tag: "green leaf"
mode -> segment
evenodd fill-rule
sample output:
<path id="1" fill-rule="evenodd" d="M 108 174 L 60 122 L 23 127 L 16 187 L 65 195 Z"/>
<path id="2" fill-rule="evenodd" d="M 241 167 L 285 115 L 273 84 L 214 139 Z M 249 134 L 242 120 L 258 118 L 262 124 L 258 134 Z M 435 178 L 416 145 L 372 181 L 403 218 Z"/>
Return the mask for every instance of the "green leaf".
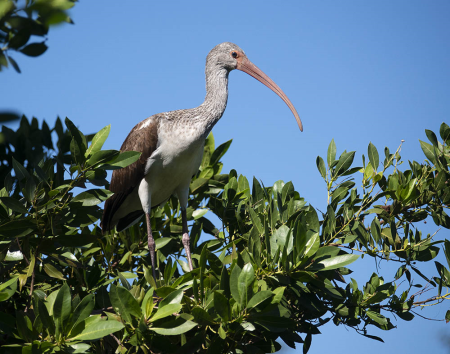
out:
<path id="1" fill-rule="evenodd" d="M 33 43 L 26 46 L 22 49 L 19 51 L 28 56 L 35 57 L 42 55 L 47 49 L 48 48 L 44 41 L 39 43 Z"/>
<path id="2" fill-rule="evenodd" d="M 151 317 L 149 321 L 152 322 L 156 321 L 156 320 L 164 318 L 172 315 L 179 312 L 181 310 L 182 306 L 182 305 L 178 303 L 173 303 L 175 304 L 169 304 L 163 307 L 159 307 L 156 313 Z"/>
<path id="3" fill-rule="evenodd" d="M 242 270 L 239 275 L 238 282 L 238 289 L 240 297 L 240 303 L 244 305 L 247 301 L 248 288 L 252 283 L 255 278 L 255 273 L 253 267 L 251 263 L 246 263 L 248 264 L 245 264 Z"/>
<path id="4" fill-rule="evenodd" d="M 91 315 L 93 308 L 94 310 L 95 303 L 94 294 L 90 294 L 86 296 L 85 296 L 75 309 L 75 310 L 72 317 L 73 328 L 80 322 L 82 321 Z"/>
<path id="5" fill-rule="evenodd" d="M 258 292 L 249 300 L 249 301 L 247 305 L 247 309 L 248 307 L 249 309 L 257 306 L 261 303 L 268 299 L 273 295 L 272 291 L 266 290 Z"/>
<path id="6" fill-rule="evenodd" d="M 316 164 L 319 171 L 323 179 L 326 180 L 326 167 L 323 159 L 319 156 L 317 156 L 316 160 Z"/>
<path id="7" fill-rule="evenodd" d="M 303 345 L 303 354 L 307 354 L 310 348 L 312 340 L 312 336 L 310 332 L 308 332 L 305 338 Z"/>
<path id="8" fill-rule="evenodd" d="M 1 112 L 0 110 L 0 121 L 1 123 L 5 122 L 9 122 L 14 121 L 20 119 L 20 115 L 12 111 L 6 111 L 2 110 Z"/>
<path id="9" fill-rule="evenodd" d="M 183 298 L 183 291 L 180 289 L 179 289 L 172 292 L 168 295 L 160 302 L 159 306 L 161 307 L 165 306 L 169 304 L 180 304 Z"/>
<path id="10" fill-rule="evenodd" d="M 113 161 L 109 162 L 103 166 L 102 165 L 102 169 L 113 170 L 125 167 L 137 161 L 139 158 L 141 154 L 140 152 L 131 151 L 127 151 L 119 154 Z"/>
<path id="11" fill-rule="evenodd" d="M 426 129 L 425 132 L 429 140 L 432 144 L 434 146 L 437 148 L 438 148 L 438 141 L 436 136 L 434 132 L 430 130 Z"/>
<path id="12" fill-rule="evenodd" d="M 230 288 L 231 294 L 234 299 L 237 303 L 240 303 L 239 283 L 239 279 L 242 269 L 236 264 L 232 270 L 230 277 Z"/>
<path id="13" fill-rule="evenodd" d="M 9 237 L 21 237 L 26 236 L 35 230 L 36 230 L 36 223 L 30 219 L 26 219 L 20 218 L 21 219 L 16 219 L 8 222 L 0 226 L 0 236 Z"/>
<path id="14" fill-rule="evenodd" d="M 21 163 L 19 163 L 13 156 L 12 159 L 13 168 L 17 178 L 21 181 L 24 179 L 26 179 L 30 178 L 30 176 L 28 172 Z"/>
<path id="15" fill-rule="evenodd" d="M 219 162 L 219 161 L 229 148 L 232 142 L 232 140 L 230 140 L 226 142 L 217 147 L 212 154 L 209 165 L 213 165 Z"/>
<path id="16" fill-rule="evenodd" d="M 31 203 L 33 202 L 36 194 L 36 184 L 34 180 L 33 176 L 29 176 L 31 177 L 26 180 L 25 188 L 22 190 L 25 197 L 28 202 Z"/>
<path id="17" fill-rule="evenodd" d="M 37 311 L 42 322 L 42 323 L 49 332 L 49 333 L 54 334 L 55 332 L 55 324 L 52 317 L 50 316 L 46 306 L 43 301 L 38 300 L 38 307 Z"/>
<path id="18" fill-rule="evenodd" d="M 82 206 L 91 206 L 96 205 L 104 201 L 114 194 L 108 190 L 104 189 L 93 189 L 86 191 L 79 194 L 74 198 L 72 199 L 71 203 L 81 203 Z"/>
<path id="19" fill-rule="evenodd" d="M 91 144 L 87 150 L 85 156 L 87 157 L 99 151 L 100 151 L 110 132 L 111 125 L 108 125 L 100 130 L 98 133 L 96 133 L 92 140 Z"/>
<path id="20" fill-rule="evenodd" d="M 435 157 L 434 153 L 433 146 L 427 143 L 420 140 L 419 140 L 421 147 L 427 159 L 434 164 L 435 164 Z"/>
<path id="21" fill-rule="evenodd" d="M 374 218 L 371 224 L 371 226 L 370 228 L 372 236 L 375 242 L 378 244 L 382 241 L 381 234 L 381 226 L 379 221 L 378 218 Z"/>
<path id="22" fill-rule="evenodd" d="M 2 197 L 1 196 L 0 201 L 4 204 L 10 209 L 16 212 L 24 214 L 27 213 L 27 209 L 25 207 L 20 201 L 15 198 L 11 197 Z"/>
<path id="23" fill-rule="evenodd" d="M 8 56 L 7 57 L 12 66 L 15 70 L 17 73 L 21 73 L 21 72 L 20 68 L 17 63 L 12 57 Z"/>
<path id="24" fill-rule="evenodd" d="M 15 8 L 15 6 L 14 2 L 10 1 L 6 1 L 1 3 L 0 4 L 0 16 L 1 18 L 5 17 L 8 13 L 9 12 Z"/>
<path id="25" fill-rule="evenodd" d="M 109 296 L 110 300 L 115 312 L 121 316 L 126 322 L 131 323 L 134 317 L 139 318 L 142 316 L 142 311 L 137 301 L 129 291 L 123 287 L 112 284 L 110 290 Z"/>
<path id="26" fill-rule="evenodd" d="M 72 137 L 72 139 L 70 145 L 70 151 L 73 158 L 72 162 L 81 165 L 83 162 L 84 164 L 84 155 L 75 137 Z"/>
<path id="27" fill-rule="evenodd" d="M 161 237 L 155 240 L 155 249 L 158 250 L 162 248 L 168 244 L 168 243 L 172 241 L 172 238 L 170 237 Z"/>
<path id="28" fill-rule="evenodd" d="M 286 247 L 287 254 L 291 254 L 293 247 L 293 238 L 289 236 L 288 244 L 286 245 L 286 242 L 287 241 L 290 230 L 286 225 L 282 225 L 276 230 L 270 238 L 270 244 L 272 257 L 274 256 L 277 251 L 278 247 L 281 251 Z"/>
<path id="29" fill-rule="evenodd" d="M 110 320 L 104 321 L 98 321 L 86 326 L 79 334 L 74 337 L 67 339 L 67 341 L 80 340 L 80 341 L 85 340 L 94 340 L 105 337 L 120 330 L 124 328 L 124 326 L 121 322 L 114 320 Z"/>
<path id="30" fill-rule="evenodd" d="M 199 209 L 195 210 L 192 214 L 193 219 L 196 220 L 204 216 L 209 210 L 210 209 Z"/>
<path id="31" fill-rule="evenodd" d="M 347 254 L 345 255 L 341 255 L 325 259 L 314 264 L 311 268 L 315 269 L 316 270 L 322 271 L 340 268 L 352 263 L 358 258 L 359 258 L 359 255 Z"/>
<path id="32" fill-rule="evenodd" d="M 437 172 L 434 178 L 434 183 L 436 191 L 444 189 L 447 186 L 445 185 L 447 177 L 445 171 L 440 171 L 438 172 Z"/>
<path id="33" fill-rule="evenodd" d="M 369 160 L 371 164 L 376 172 L 379 165 L 379 155 L 377 150 L 375 146 L 370 142 L 368 148 L 368 154 Z"/>
<path id="34" fill-rule="evenodd" d="M 119 154 L 120 152 L 116 150 L 101 150 L 93 153 L 92 155 L 87 161 L 86 165 L 89 166 L 94 166 L 103 163 L 107 163 L 114 160 Z"/>
<path id="35" fill-rule="evenodd" d="M 221 339 L 224 339 L 222 340 L 226 339 L 226 335 L 227 336 L 225 331 L 222 326 L 221 324 L 218 331 L 218 333 Z"/>
<path id="36" fill-rule="evenodd" d="M 385 317 L 378 313 L 373 311 L 366 311 L 367 316 L 375 322 L 379 324 L 380 325 L 384 326 L 388 324 L 388 320 Z"/>
<path id="37" fill-rule="evenodd" d="M 446 144 L 449 145 L 450 141 L 450 128 L 446 123 L 442 123 L 440 127 L 440 131 L 439 132 L 441 137 Z"/>
<path id="38" fill-rule="evenodd" d="M 164 335 L 179 335 L 185 333 L 193 328 L 197 326 L 197 323 L 187 320 L 182 324 L 176 327 L 168 328 L 164 328 L 150 327 L 149 329 L 159 334 Z"/>
<path id="39" fill-rule="evenodd" d="M 17 288 L 17 280 L 21 278 L 19 277 L 15 277 L 0 285 L 0 302 L 5 301 L 12 297 L 16 292 Z M 29 268 L 29 272 L 33 269 L 31 265 L 27 268 Z M 33 260 L 35 259 L 33 256 Z M 33 266 L 34 268 L 34 264 L 33 262 Z"/>
<path id="40" fill-rule="evenodd" d="M 326 223 L 326 229 L 328 233 L 329 236 L 332 236 L 334 233 L 336 225 L 336 218 L 334 210 L 331 204 L 327 206 Z"/>
<path id="41" fill-rule="evenodd" d="M 446 239 L 444 241 L 444 250 L 446 259 L 450 269 L 450 241 Z"/>
<path id="42" fill-rule="evenodd" d="M 242 322 L 241 325 L 242 328 L 247 331 L 254 331 L 256 329 L 254 325 L 252 323 L 248 322 Z"/>
<path id="43" fill-rule="evenodd" d="M 332 139 L 329 145 L 327 153 L 327 163 L 329 168 L 335 160 L 336 156 L 336 146 L 334 140 L 335 139 Z"/>
<path id="44" fill-rule="evenodd" d="M 146 320 L 150 316 L 153 310 L 154 305 L 153 296 L 154 292 L 154 288 L 152 286 L 147 292 L 141 304 L 141 309 L 143 314 Z"/>
<path id="45" fill-rule="evenodd" d="M 302 253 L 307 257 L 311 257 L 316 253 L 320 246 L 320 237 L 318 233 L 310 231 L 309 230 L 306 234 L 307 237 L 305 247 L 301 250 L 303 251 Z"/>
<path id="46" fill-rule="evenodd" d="M 16 314 L 17 331 L 22 339 L 27 342 L 31 342 L 32 340 L 32 325 L 29 317 L 22 311 L 17 311 Z"/>
<path id="47" fill-rule="evenodd" d="M 61 280 L 65 280 L 65 279 L 62 273 L 55 267 L 51 264 L 49 263 L 45 263 L 44 266 L 44 271 L 51 277 L 56 278 Z"/>
<path id="48" fill-rule="evenodd" d="M 0 284 L 0 291 L 2 291 L 7 288 L 11 286 L 12 284 L 17 282 L 18 278 L 18 275 L 13 277 L 12 278 L 5 282 Z"/>
<path id="49" fill-rule="evenodd" d="M 53 316 L 57 319 L 62 326 L 71 313 L 72 308 L 71 307 L 71 295 L 69 286 L 65 283 L 59 290 L 53 305 Z"/>
<path id="50" fill-rule="evenodd" d="M 383 339 L 377 336 L 365 334 L 361 334 L 364 336 L 371 339 L 379 341 L 383 343 L 384 343 Z"/>
<path id="51" fill-rule="evenodd" d="M 217 313 L 222 319 L 226 323 L 229 319 L 229 304 L 228 300 L 224 295 L 217 291 L 215 291 L 214 294 L 214 308 Z"/>
<path id="52" fill-rule="evenodd" d="M 353 162 L 355 153 L 353 150 L 353 152 L 343 153 L 340 157 L 338 163 L 337 163 L 335 168 L 334 173 L 335 176 L 339 176 L 345 172 L 346 172 Z"/>

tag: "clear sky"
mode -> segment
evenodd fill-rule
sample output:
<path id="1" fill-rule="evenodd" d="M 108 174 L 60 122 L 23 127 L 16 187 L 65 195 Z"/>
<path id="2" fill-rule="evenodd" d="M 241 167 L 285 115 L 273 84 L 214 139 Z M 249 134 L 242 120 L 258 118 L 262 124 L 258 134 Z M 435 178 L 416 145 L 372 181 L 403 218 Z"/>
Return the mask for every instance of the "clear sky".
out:
<path id="1" fill-rule="evenodd" d="M 339 152 L 357 150 L 357 165 L 371 140 L 381 151 L 386 146 L 395 151 L 401 140 L 405 140 L 402 156 L 407 160 L 424 160 L 418 140 L 426 140 L 425 128 L 437 132 L 442 121 L 449 123 L 450 105 L 450 2 L 446 0 L 422 1 L 405 0 L 389 1 L 241 1 L 229 2 L 207 1 L 85 1 L 76 4 L 71 13 L 75 25 L 64 25 L 50 30 L 48 40 L 49 50 L 39 58 L 28 58 L 22 55 L 14 56 L 22 70 L 20 76 L 11 69 L 0 73 L 0 109 L 11 109 L 53 123 L 57 116 L 68 117 L 85 133 L 95 132 L 109 124 L 113 126 L 105 147 L 118 149 L 131 128 L 140 121 L 155 113 L 198 106 L 204 99 L 204 66 L 206 54 L 217 44 L 226 41 L 234 42 L 244 50 L 250 59 L 276 82 L 293 102 L 303 120 L 305 131 L 301 134 L 289 109 L 273 92 L 243 72 L 230 73 L 228 107 L 223 117 L 213 130 L 217 144 L 233 138 L 233 144 L 224 158 L 224 171 L 234 169 L 250 178 L 254 175 L 269 186 L 277 180 L 292 181 L 302 197 L 322 211 L 326 204 L 326 188 L 316 168 L 316 155 L 325 156 L 328 143 L 334 137 Z M 336 353 L 426 353 L 441 354 L 450 352 L 440 337 L 449 334 L 450 324 L 416 319 L 411 322 L 392 319 L 398 328 L 385 333 L 374 328 L 369 333 L 385 338 L 385 345 L 358 335 L 352 330 L 330 324 L 321 328 L 322 335 L 314 336 L 310 353 L 321 353 L 331 350 Z M 365 282 L 375 269 L 372 261 L 359 262 L 356 278 Z M 445 304 L 422 311 L 425 316 L 442 319 L 450 304 Z M 382 270 L 386 281 L 392 280 L 396 267 L 384 266 Z M 301 353 L 303 349 L 292 350 L 284 346 L 281 353 Z M 448 230 L 440 230 L 439 238 L 450 238 Z M 431 233 L 438 229 L 429 223 L 426 229 Z M 433 264 L 429 274 L 436 275 Z"/>

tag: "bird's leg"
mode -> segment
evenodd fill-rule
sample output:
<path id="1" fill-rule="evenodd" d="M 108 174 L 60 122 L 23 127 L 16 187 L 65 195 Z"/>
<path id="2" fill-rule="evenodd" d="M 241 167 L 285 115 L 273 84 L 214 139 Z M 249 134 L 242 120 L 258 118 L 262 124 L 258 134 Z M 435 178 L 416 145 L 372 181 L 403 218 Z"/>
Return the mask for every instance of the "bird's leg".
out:
<path id="1" fill-rule="evenodd" d="M 156 275 L 155 248 L 155 242 L 152 233 L 151 226 L 150 213 L 145 212 L 147 225 L 148 235 L 148 247 L 151 259 L 153 276 L 154 280 L 156 281 Z"/>
<path id="2" fill-rule="evenodd" d="M 182 238 L 182 242 L 184 246 L 189 267 L 190 271 L 194 270 L 193 269 L 191 256 L 190 249 L 190 239 L 187 221 L 186 209 L 182 208 L 184 209 L 181 209 L 182 217 L 182 230 L 183 234 Z"/>

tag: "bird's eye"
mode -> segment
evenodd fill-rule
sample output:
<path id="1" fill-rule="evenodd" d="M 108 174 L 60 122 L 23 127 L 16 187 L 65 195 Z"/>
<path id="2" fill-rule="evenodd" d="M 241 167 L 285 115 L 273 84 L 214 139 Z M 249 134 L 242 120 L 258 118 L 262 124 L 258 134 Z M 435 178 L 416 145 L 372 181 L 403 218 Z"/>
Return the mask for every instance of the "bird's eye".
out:
<path id="1" fill-rule="evenodd" d="M 233 58 L 237 58 L 238 57 L 238 53 L 234 51 L 231 53 L 231 55 Z"/>

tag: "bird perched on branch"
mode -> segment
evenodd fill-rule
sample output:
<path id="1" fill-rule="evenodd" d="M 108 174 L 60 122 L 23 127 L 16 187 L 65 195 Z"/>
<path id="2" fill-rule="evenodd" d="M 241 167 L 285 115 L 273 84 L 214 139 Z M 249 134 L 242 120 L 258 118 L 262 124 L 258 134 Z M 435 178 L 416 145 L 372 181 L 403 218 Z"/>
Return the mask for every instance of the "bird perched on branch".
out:
<path id="1" fill-rule="evenodd" d="M 150 216 L 152 208 L 162 204 L 174 193 L 178 198 L 181 206 L 183 242 L 190 270 L 193 270 L 190 249 L 190 241 L 186 214 L 191 178 L 198 171 L 202 158 L 205 139 L 223 114 L 227 105 L 228 91 L 228 78 L 230 71 L 237 69 L 247 73 L 268 87 L 281 97 L 291 110 L 301 131 L 303 130 L 300 118 L 292 103 L 277 85 L 248 59 L 243 50 L 233 43 L 225 42 L 213 48 L 207 56 L 205 69 L 206 79 L 206 96 L 204 102 L 196 108 L 179 110 L 156 114 L 138 123 L 129 134 L 122 145 L 120 151 L 135 151 L 142 152 L 139 160 L 125 168 L 113 171 L 109 190 L 115 193 L 105 203 L 101 226 L 104 232 L 116 227 L 118 232 L 132 225 L 145 213 L 148 235 L 148 245 L 154 278 L 156 279 L 155 243 L 152 234 Z"/>

